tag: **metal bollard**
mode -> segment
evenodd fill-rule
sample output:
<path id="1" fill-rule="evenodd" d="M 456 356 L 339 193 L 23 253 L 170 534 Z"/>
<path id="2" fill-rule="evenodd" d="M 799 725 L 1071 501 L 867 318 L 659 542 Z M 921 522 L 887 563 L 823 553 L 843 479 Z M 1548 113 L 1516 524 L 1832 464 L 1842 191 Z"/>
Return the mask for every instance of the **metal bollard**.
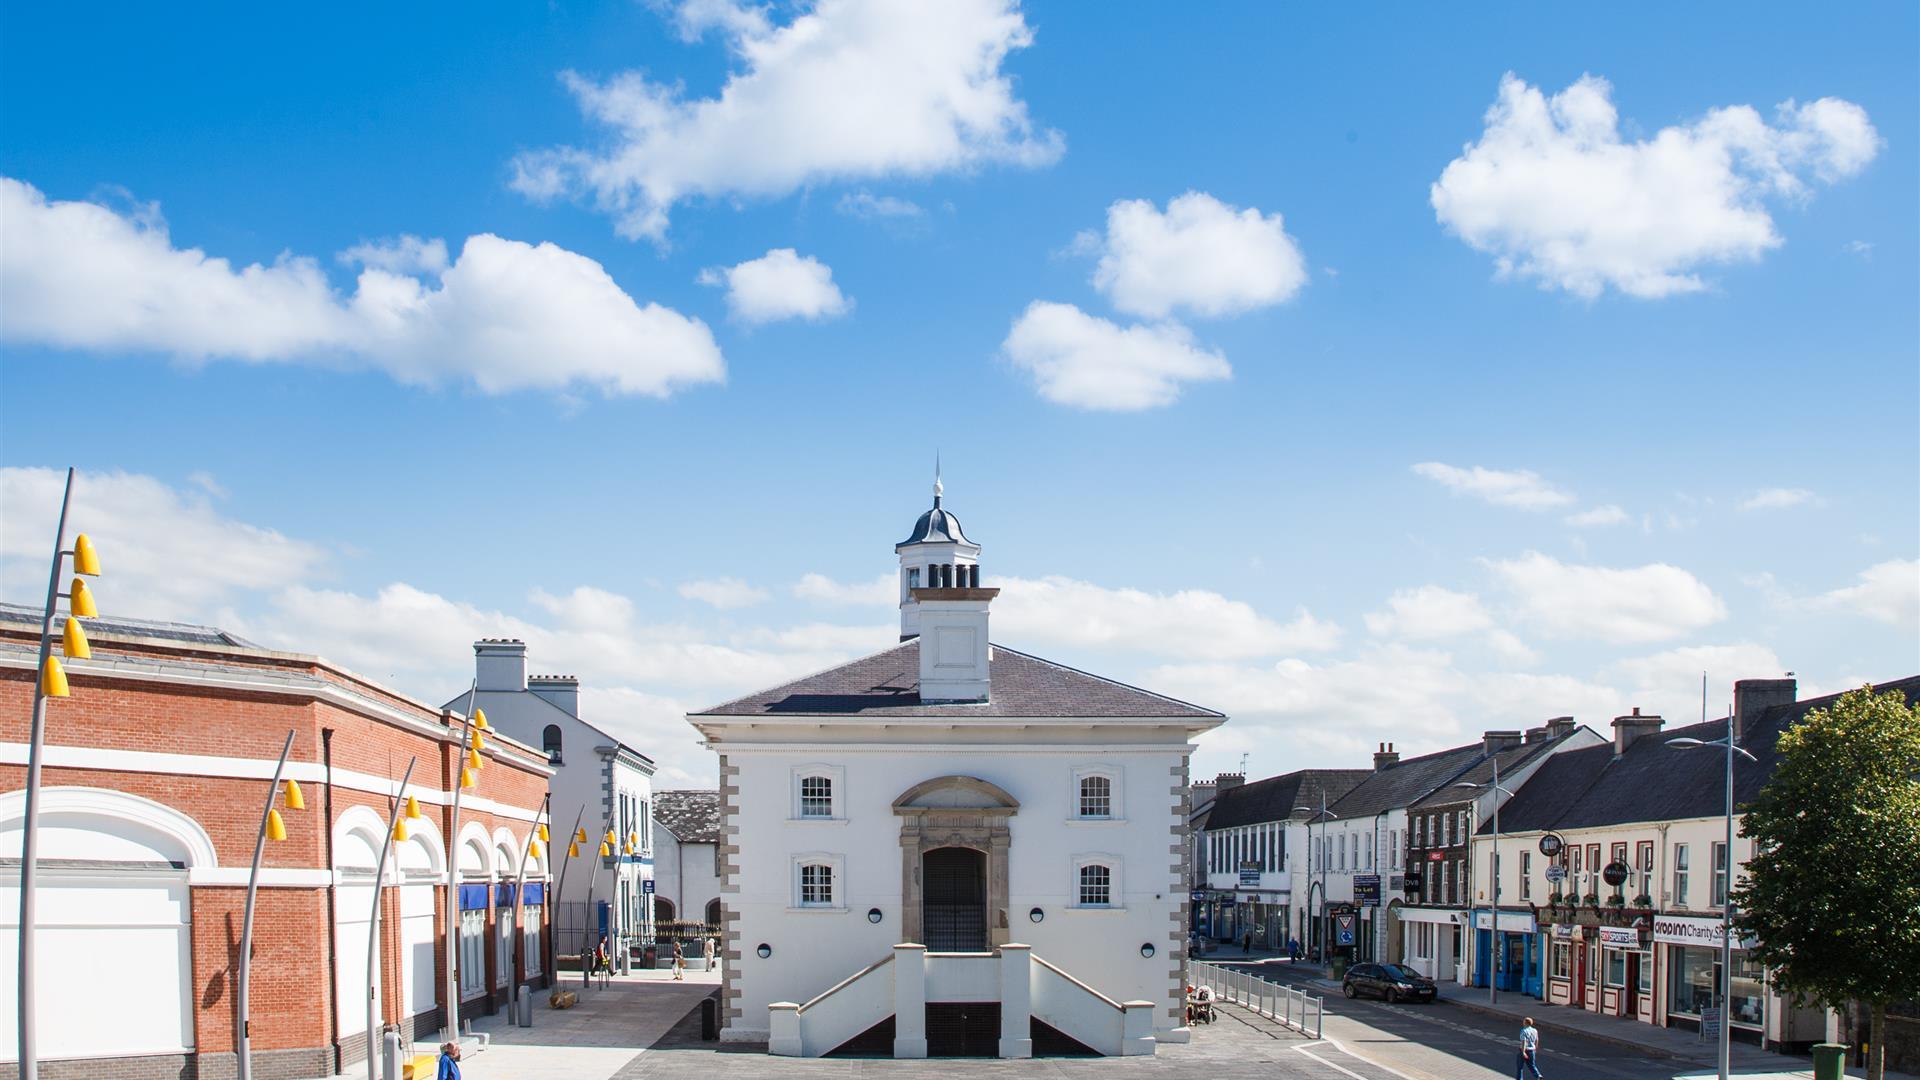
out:
<path id="1" fill-rule="evenodd" d="M 533 999 L 531 987 L 523 983 L 518 989 L 516 1000 L 516 1016 L 518 1026 L 528 1028 L 533 1027 Z"/>

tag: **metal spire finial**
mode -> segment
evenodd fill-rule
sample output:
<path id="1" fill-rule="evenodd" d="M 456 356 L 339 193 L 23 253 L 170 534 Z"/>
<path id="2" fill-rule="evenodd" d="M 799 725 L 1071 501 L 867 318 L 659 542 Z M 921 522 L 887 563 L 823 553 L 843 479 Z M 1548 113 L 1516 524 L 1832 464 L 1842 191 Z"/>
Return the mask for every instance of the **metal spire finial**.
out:
<path id="1" fill-rule="evenodd" d="M 936 473 L 934 487 L 934 500 L 936 508 L 940 505 L 943 492 L 943 485 L 941 479 L 941 470 L 939 452 L 936 450 Z"/>

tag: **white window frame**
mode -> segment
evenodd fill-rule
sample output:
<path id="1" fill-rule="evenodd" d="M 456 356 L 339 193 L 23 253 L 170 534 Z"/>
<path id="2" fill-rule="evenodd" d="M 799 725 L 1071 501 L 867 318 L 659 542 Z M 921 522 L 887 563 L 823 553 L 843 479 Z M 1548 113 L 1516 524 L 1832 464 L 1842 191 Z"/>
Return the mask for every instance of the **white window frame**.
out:
<path id="1" fill-rule="evenodd" d="M 1123 884 L 1122 861 L 1120 855 L 1108 853 L 1085 853 L 1074 856 L 1071 862 L 1071 875 L 1068 883 L 1069 909 L 1087 911 L 1125 911 Z M 1103 905 L 1081 903 L 1081 872 L 1083 868 L 1096 865 L 1103 866 L 1108 870 L 1109 878 L 1108 890 L 1109 902 Z"/>
<path id="2" fill-rule="evenodd" d="M 1715 841 L 1710 844 L 1711 876 L 1711 884 L 1709 898 L 1709 909 L 1717 910 L 1724 906 L 1727 902 L 1731 884 L 1731 852 L 1725 841 Z"/>
<path id="3" fill-rule="evenodd" d="M 495 907 L 495 937 L 497 941 L 495 963 L 495 987 L 513 986 L 516 978 L 514 951 L 517 905 Z"/>
<path id="4" fill-rule="evenodd" d="M 525 977 L 532 979 L 543 974 L 542 953 L 543 948 L 542 933 L 542 907 L 538 905 L 523 905 L 519 911 L 526 925 L 522 928 Z"/>
<path id="5" fill-rule="evenodd" d="M 791 771 L 790 822 L 846 824 L 846 787 L 844 766 L 821 764 L 795 766 Z M 830 803 L 829 814 L 825 816 L 804 814 L 801 794 L 804 780 L 818 778 L 828 780 L 830 787 Z"/>
<path id="6" fill-rule="evenodd" d="M 459 990 L 463 998 L 477 996 L 487 990 L 487 957 L 490 944 L 487 915 L 488 907 L 475 909 L 462 909 L 459 919 L 459 953 L 458 978 Z M 492 901 L 492 882 L 487 882 L 489 907 Z"/>
<path id="7" fill-rule="evenodd" d="M 1125 825 L 1123 773 L 1119 767 L 1107 765 L 1085 765 L 1072 768 L 1068 821 L 1076 823 L 1107 825 Z M 1109 786 L 1109 813 L 1105 816 L 1090 816 L 1082 813 L 1081 798 L 1081 786 L 1084 781 L 1095 777 L 1107 779 Z"/>
<path id="8" fill-rule="evenodd" d="M 847 889 L 844 854 L 829 852 L 806 852 L 792 856 L 790 874 L 790 893 L 788 910 L 792 912 L 843 912 L 847 910 L 846 901 Z M 814 902 L 810 903 L 803 900 L 803 870 L 810 866 L 826 866 L 831 874 L 830 899 L 827 903 Z"/>
<path id="9" fill-rule="evenodd" d="M 1673 844 L 1672 855 L 1672 882 L 1673 894 L 1671 902 L 1676 908 L 1687 909 L 1691 872 L 1689 844 L 1683 842 Z"/>

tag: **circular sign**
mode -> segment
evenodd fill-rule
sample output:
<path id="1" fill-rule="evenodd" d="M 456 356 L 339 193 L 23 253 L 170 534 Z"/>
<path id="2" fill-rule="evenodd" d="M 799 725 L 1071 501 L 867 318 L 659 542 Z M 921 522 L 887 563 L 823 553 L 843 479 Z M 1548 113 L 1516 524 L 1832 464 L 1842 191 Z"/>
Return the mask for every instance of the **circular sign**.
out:
<path id="1" fill-rule="evenodd" d="M 1545 874 L 1546 878 L 1551 882 L 1558 882 L 1562 880 L 1567 876 L 1567 872 L 1565 868 L 1557 865 L 1547 867 Z"/>
<path id="2" fill-rule="evenodd" d="M 1608 864 L 1602 871 L 1603 878 L 1608 885 L 1616 887 L 1621 886 L 1627 879 L 1630 873 L 1630 868 L 1623 862 L 1615 861 Z"/>
<path id="3" fill-rule="evenodd" d="M 1549 833 L 1542 836 L 1539 841 L 1538 847 L 1542 855 L 1550 859 L 1555 858 L 1561 854 L 1565 846 L 1563 839 L 1556 834 Z"/>

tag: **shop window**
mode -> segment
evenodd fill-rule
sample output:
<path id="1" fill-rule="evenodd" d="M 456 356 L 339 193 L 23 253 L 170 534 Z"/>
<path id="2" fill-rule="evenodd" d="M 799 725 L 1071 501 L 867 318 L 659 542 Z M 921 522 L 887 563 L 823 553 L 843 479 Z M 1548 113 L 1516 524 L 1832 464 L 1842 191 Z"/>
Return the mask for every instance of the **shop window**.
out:
<path id="1" fill-rule="evenodd" d="M 1626 952 L 1616 949 L 1607 949 L 1606 954 L 1606 961 L 1605 984 L 1609 987 L 1624 988 L 1626 979 Z"/>
<path id="2" fill-rule="evenodd" d="M 1653 971 L 1652 957 L 1650 952 L 1637 953 L 1638 957 L 1637 993 L 1645 995 L 1651 995 L 1653 987 L 1652 983 Z"/>
<path id="3" fill-rule="evenodd" d="M 1571 964 L 1571 949 L 1569 944 L 1564 942 L 1555 942 L 1552 946 L 1550 972 L 1552 977 L 1562 979 L 1570 978 Z"/>

